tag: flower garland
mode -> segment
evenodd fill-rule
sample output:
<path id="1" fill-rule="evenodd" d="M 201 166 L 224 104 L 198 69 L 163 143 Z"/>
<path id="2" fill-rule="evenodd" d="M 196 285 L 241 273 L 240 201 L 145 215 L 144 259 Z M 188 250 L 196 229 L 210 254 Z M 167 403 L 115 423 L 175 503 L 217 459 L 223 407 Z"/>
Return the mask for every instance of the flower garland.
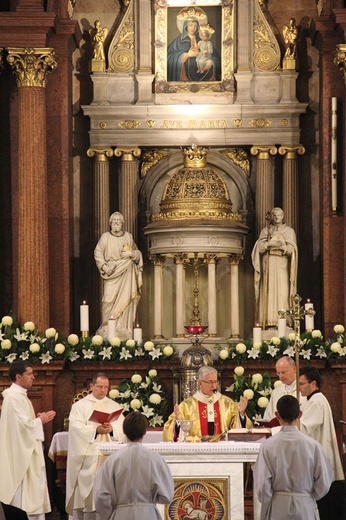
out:
<path id="1" fill-rule="evenodd" d="M 219 360 L 224 361 L 232 360 L 242 363 L 252 360 L 271 361 L 276 361 L 281 357 L 285 355 L 293 358 L 295 355 L 295 333 L 291 332 L 287 338 L 274 336 L 269 340 L 264 340 L 261 342 L 254 342 L 250 339 L 243 343 L 229 343 L 225 346 L 218 345 L 219 355 Z M 345 330 L 343 325 L 334 325 L 334 336 L 325 341 L 320 330 L 316 329 L 302 334 L 299 341 L 299 355 L 302 359 L 309 360 L 319 359 L 320 360 L 327 359 L 341 362 L 346 360 L 346 343 Z"/>
<path id="2" fill-rule="evenodd" d="M 129 362 L 138 361 L 161 362 L 175 357 L 175 347 L 169 344 L 165 345 L 158 344 L 148 341 L 143 344 L 131 339 L 121 340 L 117 337 L 110 339 L 103 339 L 100 335 L 84 338 L 72 333 L 66 339 L 58 334 L 55 328 L 48 328 L 43 335 L 37 331 L 33 322 L 29 321 L 24 323 L 22 327 L 16 323 L 14 316 L 9 315 L 2 318 L 0 329 L 0 362 L 12 363 L 16 359 L 28 360 L 33 363 L 49 364 L 53 360 L 65 360 L 69 362 L 102 362 L 106 361 Z"/>
<path id="3" fill-rule="evenodd" d="M 168 409 L 167 400 L 158 378 L 157 371 L 151 367 L 143 378 L 139 373 L 135 373 L 130 380 L 122 380 L 117 388 L 113 388 L 109 393 L 109 397 L 114 400 L 119 404 L 123 406 L 123 413 L 125 416 L 131 411 L 138 411 L 147 417 L 150 427 L 162 426 L 167 418 L 167 413 Z"/>
<path id="4" fill-rule="evenodd" d="M 257 420 L 262 418 L 266 407 L 268 406 L 269 400 L 273 387 L 270 375 L 267 371 L 262 375 L 258 373 L 246 376 L 244 375 L 245 369 L 241 366 L 237 366 L 234 370 L 234 374 L 233 383 L 224 390 L 227 392 L 231 392 L 234 401 L 239 402 L 242 396 L 246 396 L 248 400 L 248 404 L 246 412 L 248 417 L 249 417 L 255 425 Z"/>

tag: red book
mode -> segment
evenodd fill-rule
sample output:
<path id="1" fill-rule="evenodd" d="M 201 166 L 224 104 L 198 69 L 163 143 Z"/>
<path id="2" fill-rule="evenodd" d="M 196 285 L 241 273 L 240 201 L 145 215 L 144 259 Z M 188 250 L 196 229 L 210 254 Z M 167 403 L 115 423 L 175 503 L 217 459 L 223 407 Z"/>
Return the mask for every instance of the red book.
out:
<path id="1" fill-rule="evenodd" d="M 263 420 L 265 419 L 261 419 L 255 420 L 262 426 L 268 428 L 277 427 L 275 426 L 280 426 L 280 424 L 279 420 L 275 417 L 269 421 Z"/>
<path id="2" fill-rule="evenodd" d="M 89 421 L 100 423 L 100 424 L 109 423 L 118 418 L 122 412 L 122 408 L 120 409 L 115 411 L 111 413 L 95 410 L 93 412 L 89 418 Z"/>

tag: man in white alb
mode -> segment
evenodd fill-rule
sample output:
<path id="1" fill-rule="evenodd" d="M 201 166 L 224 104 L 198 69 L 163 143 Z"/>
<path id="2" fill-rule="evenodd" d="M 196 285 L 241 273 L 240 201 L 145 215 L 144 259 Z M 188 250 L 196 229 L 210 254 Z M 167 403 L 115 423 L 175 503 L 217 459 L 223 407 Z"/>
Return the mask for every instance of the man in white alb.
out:
<path id="1" fill-rule="evenodd" d="M 109 381 L 105 373 L 98 373 L 93 378 L 91 385 L 91 393 L 82 399 L 73 404 L 69 418 L 69 432 L 67 466 L 66 485 L 66 510 L 75 520 L 97 520 L 93 495 L 93 484 L 96 475 L 105 458 L 96 447 L 99 442 L 110 442 L 111 440 L 124 441 L 125 437 L 122 428 L 124 417 L 121 413 L 118 418 L 113 421 L 102 424 L 89 420 L 94 410 L 111 413 L 121 409 L 121 406 L 107 396 L 109 388 Z"/>

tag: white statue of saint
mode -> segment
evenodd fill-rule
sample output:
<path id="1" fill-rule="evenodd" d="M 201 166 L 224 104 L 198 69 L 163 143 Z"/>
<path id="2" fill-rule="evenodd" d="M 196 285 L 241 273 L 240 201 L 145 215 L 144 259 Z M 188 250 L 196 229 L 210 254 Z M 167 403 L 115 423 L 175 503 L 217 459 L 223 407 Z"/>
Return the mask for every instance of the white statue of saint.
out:
<path id="1" fill-rule="evenodd" d="M 255 304 L 255 321 L 265 328 L 277 328 L 279 318 L 278 311 L 282 309 L 288 310 L 291 306 L 291 296 L 296 294 L 298 253 L 295 231 L 284 222 L 284 211 L 276 206 L 266 217 L 267 225 L 260 233 L 252 251 L 252 261 L 254 269 Z"/>
<path id="2" fill-rule="evenodd" d="M 121 339 L 132 338 L 136 315 L 137 306 L 141 296 L 143 262 L 142 255 L 129 232 L 124 232 L 124 218 L 121 213 L 115 212 L 109 218 L 110 231 L 102 234 L 94 251 L 94 257 L 103 281 L 102 316 L 102 323 L 97 332 L 100 336 L 106 337 L 108 320 L 112 318 L 116 323 L 116 335 Z"/>

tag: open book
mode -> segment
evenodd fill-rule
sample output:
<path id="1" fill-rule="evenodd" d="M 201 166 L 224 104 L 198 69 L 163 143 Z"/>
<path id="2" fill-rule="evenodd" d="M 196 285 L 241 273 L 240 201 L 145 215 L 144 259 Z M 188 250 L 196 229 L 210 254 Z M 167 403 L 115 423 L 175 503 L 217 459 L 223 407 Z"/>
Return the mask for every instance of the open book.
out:
<path id="1" fill-rule="evenodd" d="M 274 417 L 269 421 L 262 419 L 256 419 L 256 423 L 257 422 L 263 427 L 270 428 L 278 426 L 280 426 L 280 424 L 279 420 L 275 417 Z"/>
<path id="2" fill-rule="evenodd" d="M 91 421 L 102 424 L 111 422 L 118 418 L 122 412 L 122 408 L 120 409 L 115 411 L 111 413 L 95 410 L 93 412 L 89 418 L 89 421 Z"/>

